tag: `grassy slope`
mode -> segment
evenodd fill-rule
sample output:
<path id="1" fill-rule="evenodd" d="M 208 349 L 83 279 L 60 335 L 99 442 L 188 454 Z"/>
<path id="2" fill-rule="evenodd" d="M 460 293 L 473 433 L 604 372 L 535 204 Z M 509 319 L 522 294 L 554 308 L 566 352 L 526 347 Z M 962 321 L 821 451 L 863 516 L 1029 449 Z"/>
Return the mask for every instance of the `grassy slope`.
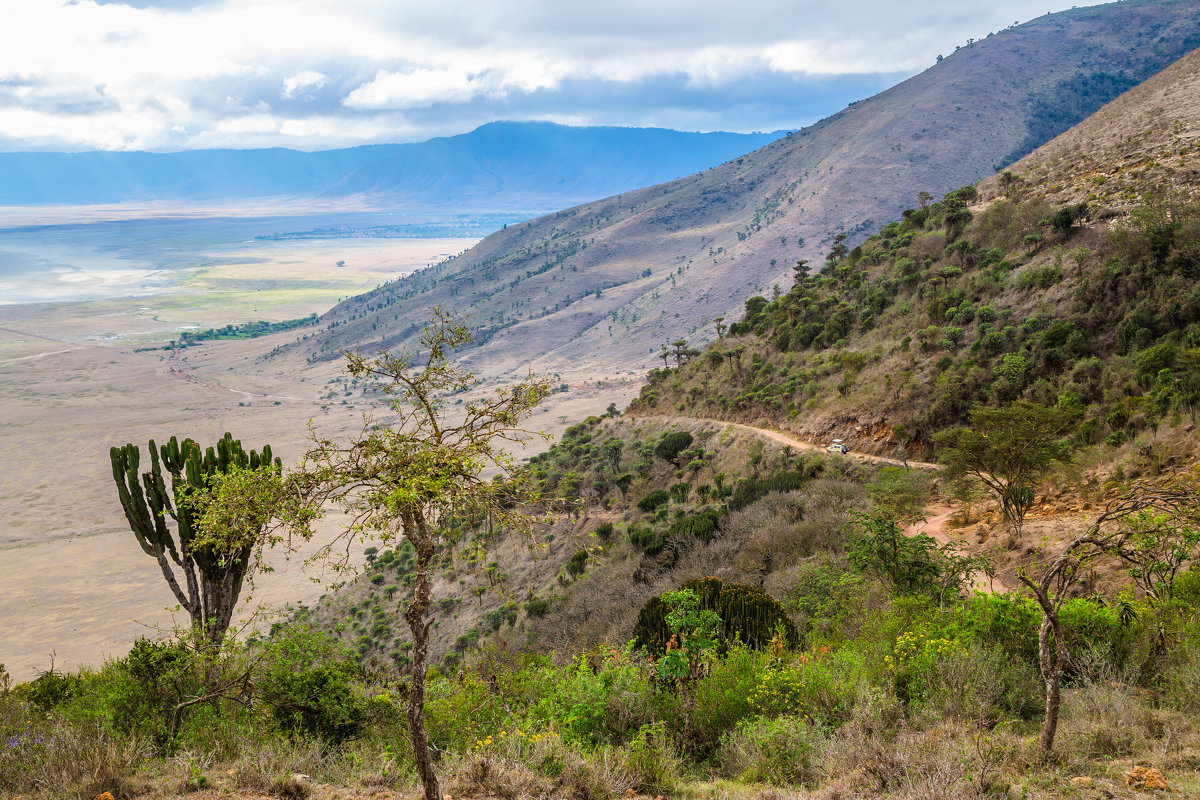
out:
<path id="1" fill-rule="evenodd" d="M 672 424 L 661 420 L 593 419 L 570 429 L 559 444 L 531 462 L 541 477 L 544 492 L 559 509 L 576 508 L 574 513 L 563 514 L 534 543 L 502 536 L 476 537 L 441 562 L 434 585 L 435 610 L 431 642 L 432 659 L 452 666 L 492 638 L 520 647 L 571 652 L 601 641 L 627 641 L 638 611 L 648 598 L 688 578 L 711 573 L 732 580 L 759 580 L 764 574 L 755 556 L 762 544 L 734 563 L 729 554 L 741 550 L 751 530 L 736 520 L 729 536 L 702 548 L 689 537 L 676 537 L 662 554 L 675 515 L 694 516 L 723 503 L 715 489 L 704 501 L 694 489 L 684 502 L 669 503 L 670 516 L 639 511 L 635 503 L 652 491 L 684 482 L 712 490 L 716 474 L 731 490 L 739 477 L 752 474 L 751 454 L 758 454 L 758 472 L 765 475 L 784 468 L 783 448 L 747 432 L 712 423 Z M 408 556 L 382 550 L 355 583 L 343 587 L 308 612 L 312 619 L 358 651 L 365 664 L 378 667 L 406 663 L 408 632 L 397 612 L 409 601 Z M 704 466 L 677 478 L 677 467 L 653 456 L 652 449 L 666 432 L 688 430 L 705 453 Z M 592 553 L 585 576 L 576 582 L 564 571 L 567 561 L 581 549 Z M 659 547 L 634 546 L 629 540 L 629 529 L 652 531 Z M 536 596 L 548 601 L 547 608 L 531 617 L 526 603 Z M 605 522 L 615 525 L 611 538 L 598 538 L 594 531 Z M 623 493 L 615 483 L 616 476 L 629 472 L 633 481 Z M 865 496 L 860 489 L 846 488 L 847 496 L 860 506 Z M 616 440 L 620 455 L 603 452 Z M 774 511 L 761 510 L 751 515 L 773 517 Z M 870 474 L 844 462 L 857 475 Z"/>
<path id="2" fill-rule="evenodd" d="M 470 317 L 486 339 L 475 358 L 489 370 L 501 372 L 532 362 L 539 369 L 552 372 L 583 361 L 605 369 L 640 368 L 660 343 L 681 337 L 708 338 L 711 319 L 737 308 L 745 297 L 785 280 L 797 257 L 815 258 L 839 230 L 857 237 L 898 214 L 922 188 L 940 193 L 992 173 L 1011 154 L 1022 152 L 1033 129 L 1046 137 L 1070 125 L 1124 87 L 1165 67 L 1194 44 L 1193 3 L 1119 3 L 1047 16 L 976 42 L 914 78 L 785 139 L 698 175 L 580 206 L 499 231 L 463 256 L 339 305 L 325 317 L 326 333 L 299 346 L 307 357 L 324 358 L 347 346 L 395 345 L 415 334 L 425 307 L 438 303 Z M 1057 109 L 1056 126 L 1045 127 L 1047 105 Z M 1121 80 L 1079 81 L 1094 75 L 1121 75 Z M 1066 107 L 1075 108 L 1074 118 L 1060 116 Z"/>
<path id="3" fill-rule="evenodd" d="M 1200 53 L 1194 53 L 1012 167 L 1013 180 L 987 179 L 969 208 L 970 221 L 955 225 L 944 200 L 899 220 L 775 300 L 755 299 L 734 332 L 684 368 L 656 372 L 638 407 L 654 413 L 686 408 L 689 413 L 738 420 L 765 418 L 812 438 L 840 436 L 862 451 L 893 452 L 899 443 L 891 434 L 901 424 L 912 437 L 911 452 L 929 448 L 934 430 L 963 421 L 971 404 L 1005 402 L 1019 396 L 1051 404 L 1064 392 L 1074 394 L 1086 414 L 1080 440 L 1092 444 L 1109 437 L 1114 443 L 1192 417 L 1200 342 L 1200 294 L 1196 290 L 1195 231 L 1200 224 L 1200 208 L 1190 197 L 1198 192 L 1200 119 L 1194 99 L 1200 89 Z M 1088 203 L 1084 218 L 1067 232 L 1053 227 L 1054 214 L 1079 202 Z"/>
<path id="4" fill-rule="evenodd" d="M 672 464 L 656 453 L 665 433 L 680 429 L 646 420 L 593 418 L 573 428 L 550 453 L 532 462 L 548 493 L 579 508 L 579 520 L 563 524 L 537 581 L 514 572 L 473 600 L 468 587 L 486 582 L 487 559 L 504 555 L 503 541 L 468 542 L 459 561 L 445 563 L 439 599 L 462 598 L 435 614 L 435 636 L 444 644 L 455 626 L 474 625 L 484 634 L 451 649 L 431 678 L 427 717 L 444 785 L 451 796 L 562 797 L 668 796 L 742 798 L 897 798 L 1080 797 L 1076 776 L 1105 796 L 1134 798 L 1123 777 L 1135 762 L 1164 770 L 1171 786 L 1185 795 L 1200 788 L 1200 735 L 1194 714 L 1198 667 L 1200 580 L 1183 575 L 1176 605 L 1163 613 L 1134 602 L 1132 622 L 1122 623 L 1116 610 L 1081 597 L 1063 609 L 1079 672 L 1071 677 L 1055 758 L 1045 761 L 1035 750 L 1041 688 L 1035 671 L 1037 612 L 1028 599 L 978 597 L 938 602 L 901 592 L 849 555 L 855 536 L 843 525 L 850 511 L 870 508 L 870 472 L 835 455 L 799 458 L 719 425 L 691 424 L 692 444 Z M 120 796 L 179 797 L 207 784 L 209 794 L 242 797 L 409 797 L 415 780 L 403 735 L 404 680 L 388 667 L 388 636 L 359 650 L 371 671 L 363 678 L 326 654 L 317 668 L 288 645 L 305 637 L 289 624 L 269 654 L 253 677 L 254 704 L 229 705 L 219 718 L 204 704 L 190 713 L 174 756 L 151 749 L 158 706 L 139 706 L 148 681 L 124 663 L 109 663 L 100 674 L 43 681 L 0 696 L 0 733 L 12 740 L 0 754 L 0 775 L 29 797 L 89 796 L 107 789 Z M 682 750 L 679 694 L 655 679 L 654 664 L 622 647 L 639 606 L 651 595 L 701 573 L 763 585 L 785 602 L 803 638 L 796 652 L 734 651 L 712 661 L 698 685 L 691 753 Z M 278 692 L 306 703 L 316 723 L 356 709 L 357 734 L 345 742 L 285 733 Z M 771 492 L 723 516 L 708 540 L 672 531 L 704 509 L 750 497 L 752 479 L 782 470 L 796 477 L 785 492 Z M 344 625 L 398 622 L 396 611 L 371 608 L 403 600 L 401 588 L 386 600 L 359 592 Z M 532 589 L 549 605 L 536 613 L 524 602 L 489 635 L 482 620 Z M 381 586 L 404 574 L 384 557 L 366 572 L 359 588 Z M 640 511 L 638 499 L 681 482 L 689 487 L 659 511 Z M 570 552 L 589 551 L 583 574 L 552 578 Z M 353 593 L 344 593 L 311 616 L 348 612 Z M 615 523 L 612 536 L 593 535 L 601 522 Z M 626 493 L 615 486 L 617 475 L 634 476 Z M 319 705 L 300 691 L 317 686 Z"/>

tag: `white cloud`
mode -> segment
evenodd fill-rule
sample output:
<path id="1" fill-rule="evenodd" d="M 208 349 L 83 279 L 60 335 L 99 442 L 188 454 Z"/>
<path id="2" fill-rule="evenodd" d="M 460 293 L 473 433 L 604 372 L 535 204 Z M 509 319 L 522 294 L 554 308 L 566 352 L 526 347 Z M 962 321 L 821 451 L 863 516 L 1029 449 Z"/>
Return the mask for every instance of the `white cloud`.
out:
<path id="1" fill-rule="evenodd" d="M 300 93 L 310 89 L 318 89 L 324 86 L 327 78 L 324 74 L 313 70 L 305 70 L 297 74 L 284 79 L 281 96 L 286 99 L 291 99 Z"/>
<path id="2" fill-rule="evenodd" d="M 238 133 L 251 134 L 274 133 L 278 132 L 281 126 L 281 122 L 271 114 L 260 113 L 231 118 L 218 121 L 215 125 L 216 130 L 222 133 Z"/>
<path id="3" fill-rule="evenodd" d="M 560 0 L 437 0 L 126 0 L 5 0 L 5 22 L 0 31 L 0 137 L 5 147 L 178 149 L 234 141 L 302 147 L 333 146 L 340 126 L 344 141 L 422 139 L 505 116 L 593 120 L 608 124 L 672 124 L 673 120 L 709 120 L 712 127 L 743 130 L 762 126 L 765 119 L 744 117 L 745 104 L 715 98 L 723 92 L 812 76 L 912 73 L 962 42 L 1048 10 L 1040 0 L 1012 0 L 1001 7 L 950 0 L 927 0 L 918 6 L 886 0 L 845 0 L 834 9 L 816 0 L 609 0 L 601 3 L 565 3 Z M 781 109 L 794 100 L 794 88 L 770 101 Z M 792 126 L 812 120 L 795 115 L 776 124 Z"/>
<path id="4" fill-rule="evenodd" d="M 350 92 L 342 102 L 346 107 L 356 109 L 400 109 L 426 107 L 437 103 L 464 103 L 486 90 L 486 81 L 454 69 L 421 69 L 401 73 L 395 73 L 380 69 L 373 79 Z"/>

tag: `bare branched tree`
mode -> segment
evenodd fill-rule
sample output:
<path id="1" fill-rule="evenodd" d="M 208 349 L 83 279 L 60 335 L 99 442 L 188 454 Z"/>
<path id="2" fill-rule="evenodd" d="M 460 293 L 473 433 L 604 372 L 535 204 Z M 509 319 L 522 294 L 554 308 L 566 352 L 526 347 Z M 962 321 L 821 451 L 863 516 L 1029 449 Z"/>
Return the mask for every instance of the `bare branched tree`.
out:
<path id="1" fill-rule="evenodd" d="M 1148 518 L 1171 519 L 1184 530 L 1194 530 L 1200 519 L 1200 490 L 1193 475 L 1159 485 L 1140 481 L 1108 504 L 1091 524 L 1042 568 L 1040 578 L 1035 578 L 1027 568 L 1018 572 L 1018 577 L 1033 593 L 1044 615 L 1039 630 L 1039 666 L 1045 685 L 1045 711 L 1040 740 L 1041 749 L 1047 754 L 1052 750 L 1061 706 L 1061 683 L 1071 661 L 1059 611 L 1084 567 L 1104 555 L 1115 555 L 1144 569 L 1156 557 L 1147 548 L 1140 534 L 1145 529 L 1136 521 Z M 1150 573 L 1157 571 L 1150 565 Z"/>

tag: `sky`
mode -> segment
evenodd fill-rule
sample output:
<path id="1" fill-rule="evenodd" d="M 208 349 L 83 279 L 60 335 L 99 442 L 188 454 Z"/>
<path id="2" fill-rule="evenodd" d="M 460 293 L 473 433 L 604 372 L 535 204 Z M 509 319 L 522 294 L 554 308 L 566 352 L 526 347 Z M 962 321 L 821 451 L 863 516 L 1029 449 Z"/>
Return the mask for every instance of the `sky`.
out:
<path id="1" fill-rule="evenodd" d="M 1048 0 L 976 3 L 959 0 L 821 0 L 276 0 L 5 0 L 4 24 L 0 28 L 0 150 L 155 150 L 279 147 L 313 150 L 382 142 L 408 142 L 461 133 L 493 120 L 547 120 L 566 124 L 664 127 L 682 130 L 772 131 L 803 127 L 923 70 L 971 39 L 1067 6 Z"/>

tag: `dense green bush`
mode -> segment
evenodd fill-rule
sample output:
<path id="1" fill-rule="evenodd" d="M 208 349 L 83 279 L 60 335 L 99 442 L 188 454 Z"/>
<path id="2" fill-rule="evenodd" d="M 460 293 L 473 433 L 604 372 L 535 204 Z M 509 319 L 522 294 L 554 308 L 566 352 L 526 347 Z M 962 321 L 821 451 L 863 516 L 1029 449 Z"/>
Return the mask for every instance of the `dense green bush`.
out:
<path id="1" fill-rule="evenodd" d="M 774 719 L 755 718 L 742 721 L 734 729 L 723 736 L 716 759 L 725 775 L 743 780 L 781 786 L 812 785 L 819 776 L 819 763 L 824 741 L 823 733 L 802 717 L 782 716 Z"/>
<path id="2" fill-rule="evenodd" d="M 662 534 L 655 531 L 653 527 L 642 527 L 637 526 L 629 528 L 628 537 L 631 545 L 649 556 L 657 555 L 663 548 L 665 544 L 665 538 Z"/>
<path id="3" fill-rule="evenodd" d="M 297 626 L 268 644 L 264 670 L 259 688 L 263 699 L 280 728 L 288 734 L 316 738 L 336 745 L 358 734 L 366 720 L 366 703 L 359 687 L 363 674 L 360 666 L 347 652 L 322 635 Z"/>
<path id="4" fill-rule="evenodd" d="M 639 510 L 648 513 L 653 512 L 661 506 L 670 501 L 670 494 L 665 490 L 659 489 L 651 492 L 637 502 L 637 506 Z"/>
<path id="5" fill-rule="evenodd" d="M 573 577 L 578 577 L 584 573 L 589 556 L 588 551 L 582 549 L 575 552 L 568 561 L 565 568 L 568 574 Z"/>
<path id="6" fill-rule="evenodd" d="M 545 616 L 548 612 L 550 607 L 550 603 L 547 599 L 537 596 L 533 596 L 523 605 L 528 616 L 538 618 Z"/>
<path id="7" fill-rule="evenodd" d="M 654 450 L 654 455 L 662 460 L 675 463 L 682 452 L 691 446 L 694 440 L 692 435 L 684 430 L 665 434 Z"/>
<path id="8" fill-rule="evenodd" d="M 721 521 L 726 515 L 725 510 L 709 509 L 700 513 L 686 516 L 673 522 L 670 527 L 667 534 L 668 537 L 679 536 L 694 538 L 706 543 L 718 529 Z"/>

